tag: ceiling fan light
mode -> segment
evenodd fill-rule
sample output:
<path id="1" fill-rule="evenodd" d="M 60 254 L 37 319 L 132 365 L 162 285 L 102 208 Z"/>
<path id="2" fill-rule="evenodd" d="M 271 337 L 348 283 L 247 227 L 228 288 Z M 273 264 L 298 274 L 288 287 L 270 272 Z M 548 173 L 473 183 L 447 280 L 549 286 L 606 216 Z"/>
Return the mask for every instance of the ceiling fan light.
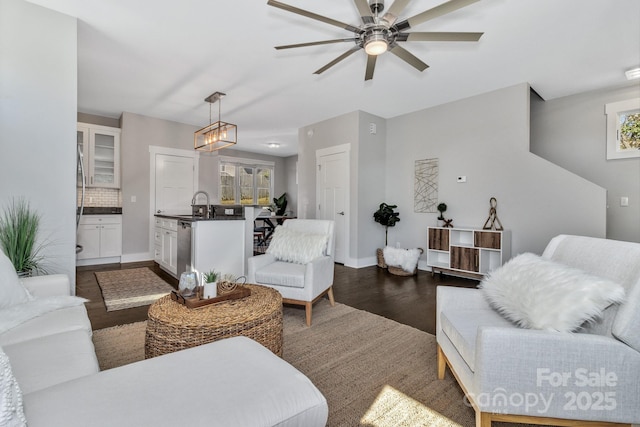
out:
<path id="1" fill-rule="evenodd" d="M 388 47 L 387 41 L 383 38 L 373 38 L 366 42 L 364 48 L 365 52 L 369 55 L 376 56 L 382 54 L 387 51 Z"/>

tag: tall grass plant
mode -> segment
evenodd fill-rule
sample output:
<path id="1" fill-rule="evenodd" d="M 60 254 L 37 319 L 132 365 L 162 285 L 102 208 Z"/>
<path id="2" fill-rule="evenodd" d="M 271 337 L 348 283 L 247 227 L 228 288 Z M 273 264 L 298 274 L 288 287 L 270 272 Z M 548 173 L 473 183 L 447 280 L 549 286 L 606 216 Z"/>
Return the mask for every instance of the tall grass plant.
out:
<path id="1" fill-rule="evenodd" d="M 44 272 L 42 265 L 43 256 L 41 254 L 42 245 L 38 244 L 37 240 L 41 217 L 38 213 L 32 210 L 28 202 L 23 199 L 13 199 L 4 209 L 0 218 L 0 245 L 7 256 L 11 261 L 19 275 L 27 276 L 33 273 Z"/>

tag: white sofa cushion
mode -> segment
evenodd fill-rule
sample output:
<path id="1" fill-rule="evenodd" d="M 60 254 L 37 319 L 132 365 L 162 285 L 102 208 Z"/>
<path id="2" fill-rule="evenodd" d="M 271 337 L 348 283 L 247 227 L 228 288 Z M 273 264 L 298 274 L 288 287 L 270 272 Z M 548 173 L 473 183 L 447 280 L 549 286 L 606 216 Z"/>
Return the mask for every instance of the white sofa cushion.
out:
<path id="1" fill-rule="evenodd" d="M 453 307 L 442 310 L 440 314 L 440 320 L 442 329 L 472 372 L 475 372 L 475 361 L 476 339 L 479 327 L 483 326 L 514 327 L 514 325 L 495 311 L 490 309 L 457 309 Z"/>
<path id="2" fill-rule="evenodd" d="M 255 279 L 258 284 L 266 284 L 280 286 L 299 288 L 304 288 L 304 283 L 306 266 L 302 264 L 292 263 L 288 262 L 276 261 L 261 268 L 255 272 Z"/>
<path id="3" fill-rule="evenodd" d="M 26 420 L 23 407 L 23 397 L 22 392 L 14 375 L 12 369 L 8 356 L 0 349 L 0 426 L 13 427 L 22 427 L 26 426 Z"/>
<path id="4" fill-rule="evenodd" d="M 613 303 L 618 303 L 624 300 L 624 289 L 621 285 L 610 280 L 591 275 L 581 270 L 551 261 L 530 253 L 525 253 L 515 257 L 498 269 L 490 273 L 479 285 L 490 304 L 503 315 L 520 326 L 526 328 L 569 332 L 577 330 L 583 323 L 602 315 L 603 310 Z"/>
<path id="5" fill-rule="evenodd" d="M 0 309 L 23 303 L 29 301 L 30 297 L 26 290 L 23 286 L 18 277 L 14 267 L 10 260 L 2 250 L 0 250 Z"/>
<path id="6" fill-rule="evenodd" d="M 314 233 L 303 232 L 285 227 L 278 226 L 275 230 L 266 253 L 274 255 L 278 260 L 295 263 L 305 264 L 313 260 L 326 254 L 327 243 L 329 238 L 328 234 Z"/>
<path id="7" fill-rule="evenodd" d="M 25 395 L 24 404 L 30 427 L 49 427 L 54 426 L 75 427 L 202 426 L 221 427 L 244 426 L 296 426 L 315 427 L 325 426 L 328 414 L 326 399 L 306 376 L 256 342 L 246 337 L 234 337 L 112 369 Z"/>
<path id="8" fill-rule="evenodd" d="M 70 331 L 41 337 L 32 340 L 20 342 L 5 346 L 4 350 L 10 359 L 14 374 L 24 394 L 47 388 L 60 383 L 99 372 L 99 367 L 94 348 L 90 335 L 85 330 L 74 330 Z"/>
<path id="9" fill-rule="evenodd" d="M 58 309 L 34 318 L 0 334 L 0 346 L 4 346 L 45 336 L 73 330 L 83 330 L 91 337 L 92 330 L 85 306 L 82 304 L 66 308 Z"/>

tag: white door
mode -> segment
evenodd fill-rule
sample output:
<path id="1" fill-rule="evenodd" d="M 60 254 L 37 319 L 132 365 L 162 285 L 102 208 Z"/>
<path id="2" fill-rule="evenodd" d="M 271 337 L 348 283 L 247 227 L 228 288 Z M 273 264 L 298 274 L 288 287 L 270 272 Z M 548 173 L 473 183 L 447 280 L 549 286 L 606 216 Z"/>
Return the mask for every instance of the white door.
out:
<path id="1" fill-rule="evenodd" d="M 348 203 L 349 197 L 349 145 L 344 145 L 316 151 L 317 175 L 317 195 L 318 213 L 317 218 L 335 221 L 335 237 L 336 243 L 335 262 L 344 264 L 349 252 L 349 207 Z"/>
<path id="2" fill-rule="evenodd" d="M 163 154 L 156 154 L 155 165 L 155 175 L 156 179 L 155 192 L 155 206 L 154 213 L 191 214 L 191 202 L 194 192 L 194 158 Z"/>

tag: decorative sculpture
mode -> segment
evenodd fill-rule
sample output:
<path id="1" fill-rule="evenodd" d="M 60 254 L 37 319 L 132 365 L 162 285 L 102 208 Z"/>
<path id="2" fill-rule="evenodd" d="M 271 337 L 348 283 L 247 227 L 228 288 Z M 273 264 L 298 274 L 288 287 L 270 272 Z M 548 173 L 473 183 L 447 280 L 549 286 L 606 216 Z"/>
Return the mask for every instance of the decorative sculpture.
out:
<path id="1" fill-rule="evenodd" d="M 497 209 L 496 211 L 497 203 L 497 199 L 494 197 L 490 197 L 490 205 L 489 216 L 484 224 L 483 229 L 488 230 L 495 230 L 500 231 L 504 230 L 502 225 L 497 215 Z"/>

